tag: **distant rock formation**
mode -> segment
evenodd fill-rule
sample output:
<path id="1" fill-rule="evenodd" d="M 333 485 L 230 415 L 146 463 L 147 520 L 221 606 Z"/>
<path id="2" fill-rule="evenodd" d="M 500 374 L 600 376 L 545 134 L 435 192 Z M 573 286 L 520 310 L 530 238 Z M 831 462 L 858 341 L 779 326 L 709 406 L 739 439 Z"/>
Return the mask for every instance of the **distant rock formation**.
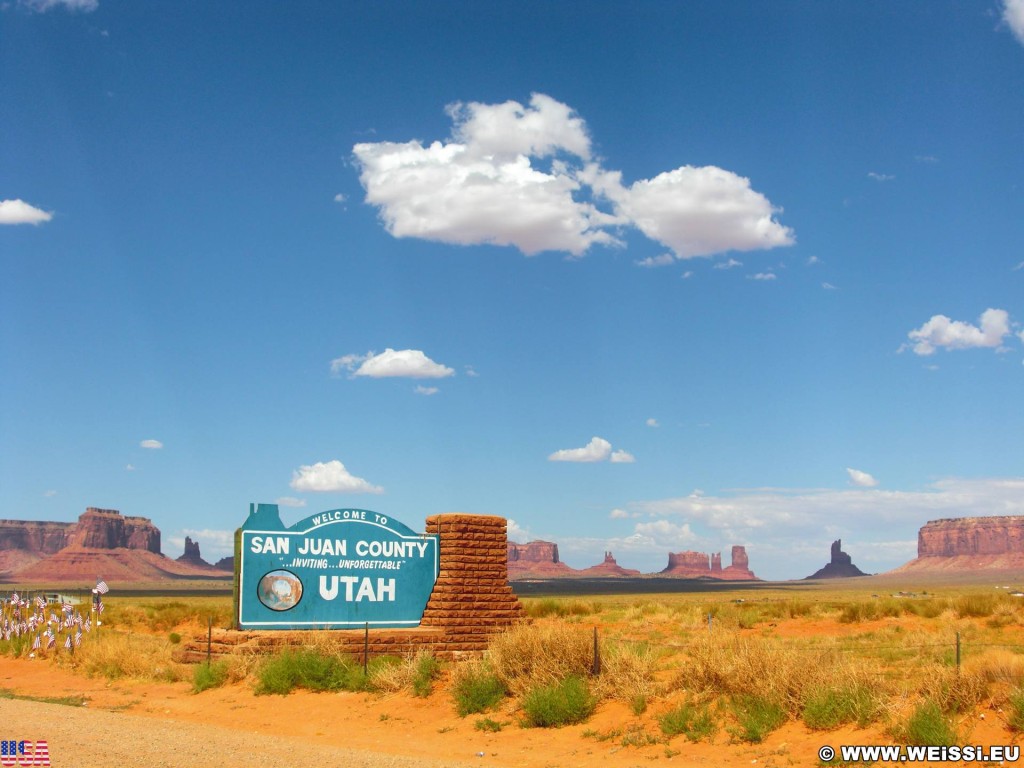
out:
<path id="1" fill-rule="evenodd" d="M 234 571 L 234 556 L 229 556 L 220 559 L 213 565 L 216 569 L 233 573 Z"/>
<path id="2" fill-rule="evenodd" d="M 602 563 L 580 570 L 574 569 L 560 561 L 557 544 L 544 541 L 532 541 L 525 544 L 508 543 L 508 576 L 510 580 L 564 578 L 634 577 L 646 575 L 639 571 L 619 566 L 611 552 L 606 552 Z M 747 555 L 743 546 L 733 546 L 732 551 L 732 565 L 722 569 L 720 553 L 710 555 L 697 552 L 669 553 L 669 566 L 657 575 L 687 578 L 710 578 L 722 580 L 756 580 L 756 576 L 749 570 Z"/>
<path id="3" fill-rule="evenodd" d="M 90 507 L 73 523 L 0 520 L 0 579 L 40 582 L 90 582 L 101 576 L 109 582 L 144 581 L 171 578 L 227 578 L 227 574 L 202 561 L 173 561 L 161 555 L 161 532 L 148 518 L 121 515 L 118 511 Z M 197 557 L 199 546 L 193 543 Z"/>
<path id="4" fill-rule="evenodd" d="M 693 551 L 686 551 L 678 553 L 669 553 L 667 567 L 661 571 L 660 575 L 688 578 L 708 578 L 720 580 L 757 580 L 756 576 L 749 568 L 749 560 L 743 545 L 733 545 L 731 555 L 731 565 L 722 569 L 720 553 L 709 554 Z"/>
<path id="5" fill-rule="evenodd" d="M 558 547 L 556 543 L 537 540 L 523 544 L 507 542 L 507 558 L 509 579 L 524 578 L 551 578 L 571 576 L 576 572 L 559 560 Z"/>
<path id="6" fill-rule="evenodd" d="M 184 544 L 184 551 L 183 555 L 177 558 L 176 562 L 186 563 L 208 567 L 214 567 L 209 563 L 202 559 L 198 542 L 193 541 L 189 536 L 186 536 Z"/>
<path id="7" fill-rule="evenodd" d="M 641 572 L 637 570 L 622 568 L 617 563 L 611 551 L 605 552 L 603 563 L 578 571 L 579 576 L 584 578 L 609 576 L 614 577 L 621 577 L 640 576 Z"/>
<path id="8" fill-rule="evenodd" d="M 854 565 L 850 556 L 841 550 L 841 539 L 833 542 L 831 546 L 831 561 L 825 566 L 804 580 L 855 577 L 867 575 Z"/>
<path id="9" fill-rule="evenodd" d="M 918 557 L 894 571 L 943 570 L 947 571 L 964 570 L 1017 569 L 1024 568 L 1024 516 L 994 516 L 945 519 L 930 521 L 918 531 Z"/>

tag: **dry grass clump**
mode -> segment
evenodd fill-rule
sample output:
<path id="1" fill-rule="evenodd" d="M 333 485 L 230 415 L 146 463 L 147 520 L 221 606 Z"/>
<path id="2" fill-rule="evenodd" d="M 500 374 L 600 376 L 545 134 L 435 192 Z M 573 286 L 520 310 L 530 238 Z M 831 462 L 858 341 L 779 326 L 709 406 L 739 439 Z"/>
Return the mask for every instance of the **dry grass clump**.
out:
<path id="1" fill-rule="evenodd" d="M 185 680 L 190 669 L 171 660 L 172 645 L 164 638 L 146 635 L 127 634 L 119 632 L 105 631 L 100 633 L 94 632 L 73 654 L 65 653 L 56 657 L 57 663 L 79 670 L 90 676 L 101 676 L 109 679 L 128 678 L 167 681 Z"/>
<path id="2" fill-rule="evenodd" d="M 933 666 L 925 670 L 925 677 L 919 691 L 924 698 L 938 705 L 944 713 L 960 713 L 970 711 L 984 700 L 988 693 L 988 685 L 984 675 L 978 671 L 962 669 L 958 670 L 954 667 Z"/>
<path id="3" fill-rule="evenodd" d="M 798 712 L 802 703 L 804 688 L 817 682 L 817 677 L 827 667 L 822 661 L 768 639 L 709 636 L 694 643 L 689 650 L 689 658 L 674 682 L 677 686 L 697 691 L 703 691 L 734 696 L 753 696 L 780 704 L 790 713 Z"/>
<path id="4" fill-rule="evenodd" d="M 988 683 L 1003 683 L 1016 686 L 1024 681 L 1024 656 L 1009 650 L 998 648 L 990 648 L 977 655 L 968 657 L 963 664 L 964 672 L 977 675 Z"/>
<path id="5" fill-rule="evenodd" d="M 614 698 L 628 702 L 636 709 L 646 709 L 646 703 L 659 693 L 657 679 L 658 655 L 647 646 L 622 643 L 600 646 L 601 660 L 601 673 L 594 682 L 594 687 L 597 694 L 603 698 Z"/>
<path id="6" fill-rule="evenodd" d="M 497 636 L 491 641 L 487 653 L 488 662 L 495 675 L 513 695 L 520 696 L 538 685 L 553 685 L 572 675 L 586 677 L 592 672 L 594 657 L 593 637 L 590 632 L 576 626 L 558 623 L 547 625 L 520 624 Z"/>

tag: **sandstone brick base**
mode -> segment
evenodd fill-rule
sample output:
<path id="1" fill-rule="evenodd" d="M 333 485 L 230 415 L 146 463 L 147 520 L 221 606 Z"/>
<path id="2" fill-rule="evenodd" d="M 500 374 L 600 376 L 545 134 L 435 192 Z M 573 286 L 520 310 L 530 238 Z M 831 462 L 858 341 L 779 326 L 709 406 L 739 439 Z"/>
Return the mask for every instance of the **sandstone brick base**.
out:
<path id="1" fill-rule="evenodd" d="M 267 654 L 282 648 L 307 646 L 332 647 L 361 659 L 366 649 L 371 657 L 381 655 L 403 655 L 427 648 L 436 658 L 453 659 L 482 652 L 486 648 L 489 638 L 525 618 L 523 608 L 507 582 L 507 521 L 501 517 L 461 514 L 443 514 L 427 518 L 425 533 L 439 535 L 439 574 L 418 629 L 355 630 L 263 631 L 214 630 L 209 643 L 210 658 L 214 660 L 233 654 Z M 205 632 L 184 642 L 175 659 L 185 662 L 201 662 L 207 659 L 208 636 Z"/>

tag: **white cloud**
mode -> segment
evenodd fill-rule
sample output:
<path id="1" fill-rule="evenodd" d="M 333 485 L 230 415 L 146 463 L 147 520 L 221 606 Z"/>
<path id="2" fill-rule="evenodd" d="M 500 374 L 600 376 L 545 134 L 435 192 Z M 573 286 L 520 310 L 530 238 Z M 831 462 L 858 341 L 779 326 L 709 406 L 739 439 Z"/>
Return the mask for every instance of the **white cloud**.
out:
<path id="1" fill-rule="evenodd" d="M 665 253 L 658 256 L 650 257 L 636 261 L 636 265 L 647 268 L 668 266 L 676 262 L 676 258 L 671 254 Z"/>
<path id="2" fill-rule="evenodd" d="M 280 506 L 292 508 L 301 508 L 306 506 L 306 500 L 285 496 L 277 498 L 274 503 Z"/>
<path id="3" fill-rule="evenodd" d="M 714 265 L 714 269 L 727 270 L 742 266 L 742 262 L 732 258 L 727 259 L 729 260 L 723 262 L 719 262 Z"/>
<path id="4" fill-rule="evenodd" d="M 611 444 L 602 438 L 595 436 L 585 447 L 573 449 L 562 449 L 553 453 L 548 457 L 548 461 L 581 462 L 601 462 L 609 459 L 612 451 Z"/>
<path id="5" fill-rule="evenodd" d="M 684 272 L 681 274 L 682 279 L 688 279 L 692 277 L 694 273 L 692 273 L 694 272 L 689 270 Z"/>
<path id="6" fill-rule="evenodd" d="M 372 378 L 398 377 L 411 378 L 444 378 L 454 375 L 454 370 L 431 360 L 421 350 L 394 350 L 388 347 L 383 353 L 378 354 L 371 352 L 364 355 L 349 354 L 331 361 L 331 370 L 335 375 L 344 369 L 352 372 L 352 376 L 364 376 Z"/>
<path id="7" fill-rule="evenodd" d="M 377 207 L 389 234 L 464 245 L 479 244 L 512 245 L 528 255 L 553 249 L 581 257 L 592 245 L 622 245 L 612 230 L 631 225 L 684 258 L 734 250 L 752 250 L 792 244 L 792 232 L 771 218 L 778 210 L 744 178 L 720 168 L 686 166 L 623 187 L 620 172 L 607 170 L 591 160 L 591 144 L 585 123 L 569 106 L 543 94 L 533 94 L 527 107 L 513 100 L 501 104 L 459 103 L 447 109 L 453 121 L 452 138 L 425 145 L 419 141 L 359 143 L 353 149 L 368 203 Z M 640 263 L 651 267 L 664 260 L 660 257 Z"/>
<path id="8" fill-rule="evenodd" d="M 877 486 L 878 482 L 873 476 L 868 473 L 856 469 L 846 468 L 846 471 L 852 484 L 858 487 L 868 488 Z"/>
<path id="9" fill-rule="evenodd" d="M 811 266 L 816 265 L 821 263 L 820 257 L 814 256 L 809 256 L 805 262 L 807 266 Z"/>
<path id="10" fill-rule="evenodd" d="M 640 513 L 631 513 L 625 510 L 618 508 L 614 508 L 609 514 L 609 519 L 628 519 L 638 517 Z"/>
<path id="11" fill-rule="evenodd" d="M 676 524 L 664 519 L 652 522 L 635 524 L 634 533 L 666 547 L 673 548 L 689 547 L 700 539 L 692 530 L 689 523 Z"/>
<path id="12" fill-rule="evenodd" d="M 790 245 L 795 242 L 792 231 L 771 218 L 778 211 L 766 197 L 750 188 L 749 180 L 724 169 L 712 166 L 699 167 L 685 166 L 633 184 L 628 189 L 622 186 L 619 172 L 606 173 L 598 183 L 600 192 L 615 204 L 616 213 L 626 218 L 646 236 L 671 248 L 679 258 L 706 256 L 733 250 L 741 251 L 758 250 Z"/>
<path id="13" fill-rule="evenodd" d="M 821 287 L 825 290 L 837 290 L 836 286 L 828 282 L 822 282 Z"/>
<path id="14" fill-rule="evenodd" d="M 338 193 L 333 197 L 333 201 L 340 204 L 347 202 L 347 198 L 344 194 Z"/>
<path id="15" fill-rule="evenodd" d="M 959 321 L 954 321 L 943 315 L 935 315 L 919 328 L 909 332 L 908 336 L 913 343 L 913 350 L 916 354 L 924 356 L 933 354 L 939 346 L 952 350 L 959 350 L 975 348 L 995 348 L 1000 346 L 1003 340 L 1010 332 L 1009 314 L 1004 310 L 990 308 L 981 314 L 978 327 Z"/>
<path id="16" fill-rule="evenodd" d="M 130 463 L 125 466 L 126 471 L 136 471 L 136 467 Z"/>
<path id="17" fill-rule="evenodd" d="M 298 491 L 307 492 L 372 493 L 376 494 L 383 493 L 383 488 L 371 484 L 365 480 L 351 475 L 340 460 L 333 460 L 326 462 L 318 462 L 312 465 L 304 465 L 294 471 L 290 487 Z"/>
<path id="18" fill-rule="evenodd" d="M 772 281 L 777 279 L 777 274 L 770 272 L 760 272 L 752 275 L 748 275 L 748 278 L 757 281 Z"/>
<path id="19" fill-rule="evenodd" d="M 18 199 L 0 201 L 0 225 L 7 225 L 28 224 L 37 225 L 51 220 L 53 216 L 52 212 L 47 212 Z"/>
<path id="20" fill-rule="evenodd" d="M 617 450 L 613 451 L 610 442 L 595 435 L 587 445 L 581 448 L 558 450 L 548 456 L 548 461 L 586 463 L 592 463 L 608 461 L 612 463 L 635 463 L 635 457 L 624 450 Z"/>
<path id="21" fill-rule="evenodd" d="M 648 426 L 654 428 L 659 427 L 660 425 L 657 419 L 653 418 L 648 418 L 645 423 Z"/>
<path id="22" fill-rule="evenodd" d="M 869 178 L 879 182 L 885 182 L 893 180 L 896 176 L 889 174 L 879 173 L 872 171 L 867 174 Z"/>
<path id="23" fill-rule="evenodd" d="M 1020 43 L 1024 45 L 1024 0 L 1004 0 L 1003 19 L 1009 27 L 1011 31 Z"/>
<path id="24" fill-rule="evenodd" d="M 48 490 L 44 491 L 43 496 L 47 498 L 52 498 L 56 496 L 57 496 L 58 492 L 55 490 L 50 489 L 52 490 Z"/>
<path id="25" fill-rule="evenodd" d="M 162 442 L 158 440 L 154 439 L 147 439 L 140 442 L 140 447 L 151 450 L 161 450 L 164 446 Z"/>
<path id="26" fill-rule="evenodd" d="M 414 389 L 414 393 L 426 396 L 431 396 L 437 394 L 440 390 L 436 387 L 426 387 L 421 385 L 417 385 Z"/>
<path id="27" fill-rule="evenodd" d="M 526 543 L 532 539 L 532 535 L 528 529 L 520 526 L 515 520 L 508 518 L 506 527 L 508 540 L 517 543 Z"/>
<path id="28" fill-rule="evenodd" d="M 20 5 L 34 12 L 43 13 L 55 8 L 64 8 L 73 12 L 94 12 L 99 6 L 98 0 L 18 0 Z"/>

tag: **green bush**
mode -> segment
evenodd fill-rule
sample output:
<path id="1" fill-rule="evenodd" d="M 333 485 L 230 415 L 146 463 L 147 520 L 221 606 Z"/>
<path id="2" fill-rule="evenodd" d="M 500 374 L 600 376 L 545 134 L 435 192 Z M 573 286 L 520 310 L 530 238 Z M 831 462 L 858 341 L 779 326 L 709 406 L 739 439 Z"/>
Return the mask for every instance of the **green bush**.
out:
<path id="1" fill-rule="evenodd" d="M 663 733 L 667 736 L 682 734 L 691 742 L 696 742 L 713 737 L 717 730 L 715 721 L 709 709 L 706 705 L 699 708 L 690 703 L 685 703 L 659 716 L 659 724 Z"/>
<path id="2" fill-rule="evenodd" d="M 805 700 L 801 713 L 802 718 L 807 727 L 813 730 L 831 730 L 848 723 L 855 722 L 861 727 L 865 727 L 877 717 L 878 705 L 870 691 L 861 684 L 838 688 L 819 688 L 810 692 Z"/>
<path id="3" fill-rule="evenodd" d="M 1024 731 L 1024 688 L 1017 688 L 1011 694 L 1008 701 L 1009 716 L 1008 721 L 1009 726 L 1015 731 Z"/>
<path id="4" fill-rule="evenodd" d="M 731 730 L 734 736 L 744 741 L 752 743 L 760 743 L 772 731 L 778 728 L 785 723 L 787 716 L 784 707 L 777 703 L 758 696 L 743 696 L 734 698 L 732 702 L 732 709 L 737 721 L 737 728 Z"/>
<path id="5" fill-rule="evenodd" d="M 342 690 L 359 691 L 368 688 L 368 675 L 364 675 L 362 667 L 338 656 L 327 655 L 311 650 L 286 651 L 269 659 L 260 667 L 257 674 L 258 680 L 255 690 L 256 695 L 271 694 L 286 694 L 297 687 L 315 691 Z"/>
<path id="6" fill-rule="evenodd" d="M 431 655 L 424 654 L 417 657 L 415 664 L 415 672 L 412 681 L 413 692 L 416 697 L 428 697 L 432 691 L 434 680 L 440 672 L 441 666 L 439 661 Z"/>
<path id="7" fill-rule="evenodd" d="M 483 666 L 471 668 L 457 676 L 453 684 L 452 691 L 456 704 L 457 713 L 462 717 L 475 713 L 482 713 L 497 705 L 507 694 L 506 688 L 496 675 Z"/>
<path id="8" fill-rule="evenodd" d="M 908 745 L 939 745 L 950 746 L 958 743 L 958 737 L 955 729 L 948 718 L 944 715 L 939 705 L 931 700 L 927 700 L 918 706 L 907 722 L 901 735 Z"/>
<path id="9" fill-rule="evenodd" d="M 585 721 L 593 712 L 597 703 L 596 697 L 592 695 L 585 680 L 578 676 L 571 676 L 554 685 L 534 687 L 526 695 L 522 702 L 525 726 L 544 727 L 558 727 Z"/>
<path id="10" fill-rule="evenodd" d="M 488 718 L 481 718 L 474 723 L 475 730 L 487 732 L 498 732 L 502 730 L 504 726 L 504 723 Z"/>
<path id="11" fill-rule="evenodd" d="M 229 665 L 227 661 L 219 661 L 209 665 L 201 664 L 196 666 L 193 671 L 193 693 L 198 693 L 211 688 L 218 687 L 226 683 L 229 677 Z"/>

